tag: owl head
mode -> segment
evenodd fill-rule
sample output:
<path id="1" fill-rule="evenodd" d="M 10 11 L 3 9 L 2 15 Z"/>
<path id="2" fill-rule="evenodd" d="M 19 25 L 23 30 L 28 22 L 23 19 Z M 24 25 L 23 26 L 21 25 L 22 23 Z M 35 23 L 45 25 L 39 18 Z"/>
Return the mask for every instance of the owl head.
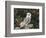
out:
<path id="1" fill-rule="evenodd" d="M 31 17 L 31 12 L 30 14 L 28 11 L 27 16 Z"/>

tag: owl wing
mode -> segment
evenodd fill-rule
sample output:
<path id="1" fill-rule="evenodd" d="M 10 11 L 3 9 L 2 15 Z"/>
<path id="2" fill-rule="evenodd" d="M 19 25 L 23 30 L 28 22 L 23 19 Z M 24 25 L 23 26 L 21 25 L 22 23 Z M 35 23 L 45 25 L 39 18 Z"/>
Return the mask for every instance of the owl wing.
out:
<path id="1" fill-rule="evenodd" d="M 26 25 L 27 24 L 29 24 L 31 20 L 31 17 L 29 17 L 25 18 Z"/>

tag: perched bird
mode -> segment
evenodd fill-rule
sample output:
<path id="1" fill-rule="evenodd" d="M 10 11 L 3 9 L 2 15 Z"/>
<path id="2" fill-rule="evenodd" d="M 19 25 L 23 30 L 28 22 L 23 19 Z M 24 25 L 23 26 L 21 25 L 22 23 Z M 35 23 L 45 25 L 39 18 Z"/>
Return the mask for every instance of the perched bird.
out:
<path id="1" fill-rule="evenodd" d="M 20 24 L 20 28 L 28 25 L 31 21 L 31 13 L 27 12 L 29 13 L 26 13 L 26 17 L 24 19 Z"/>

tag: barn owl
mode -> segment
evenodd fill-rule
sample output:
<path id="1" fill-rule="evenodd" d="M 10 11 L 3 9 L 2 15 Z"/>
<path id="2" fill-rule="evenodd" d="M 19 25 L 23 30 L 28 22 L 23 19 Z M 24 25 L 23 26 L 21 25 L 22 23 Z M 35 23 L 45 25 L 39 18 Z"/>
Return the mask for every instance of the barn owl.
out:
<path id="1" fill-rule="evenodd" d="M 20 28 L 26 26 L 30 23 L 31 19 L 31 13 L 27 12 L 29 13 L 26 13 L 26 17 L 24 19 L 20 24 Z"/>

